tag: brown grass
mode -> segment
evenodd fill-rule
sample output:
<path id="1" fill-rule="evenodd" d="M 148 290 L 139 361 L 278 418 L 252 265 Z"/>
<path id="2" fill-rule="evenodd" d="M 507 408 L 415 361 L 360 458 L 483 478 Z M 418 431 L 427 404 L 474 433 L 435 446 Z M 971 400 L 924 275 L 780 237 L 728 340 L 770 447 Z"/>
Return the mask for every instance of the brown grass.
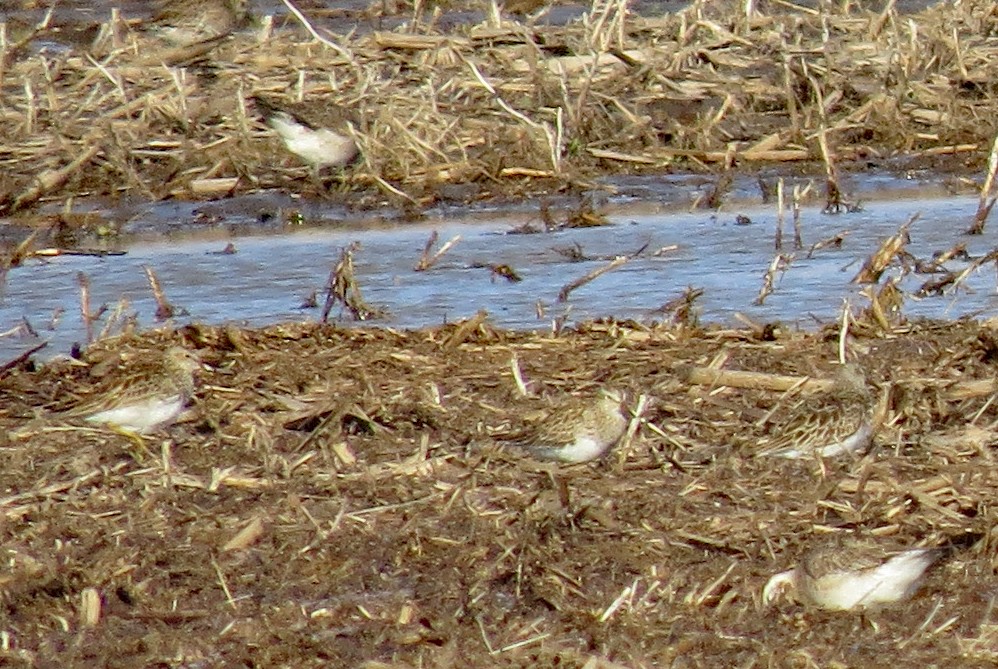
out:
<path id="1" fill-rule="evenodd" d="M 257 330 L 192 326 L 96 343 L 81 362 L 23 363 L 0 376 L 0 469 L 1 617 L 6 638 L 0 657 L 13 666 L 283 665 L 364 667 L 511 666 L 617 667 L 710 666 L 984 666 L 994 660 L 992 503 L 996 498 L 994 377 L 998 340 L 992 327 L 968 323 L 908 325 L 885 337 L 851 338 L 850 347 L 890 403 L 873 452 L 848 462 L 806 463 L 750 457 L 757 419 L 781 400 L 780 391 L 689 384 L 690 368 L 716 364 L 730 370 L 827 377 L 836 356 L 837 332 L 760 336 L 748 331 L 595 323 L 554 337 L 498 331 L 481 319 L 412 333 L 292 324 Z M 862 615 L 813 612 L 787 602 L 763 609 L 758 594 L 769 575 L 787 568 L 822 534 L 841 529 L 872 533 L 895 545 L 940 541 L 973 530 L 986 538 L 931 572 L 922 594 L 903 606 Z M 644 426 L 627 445 L 596 465 L 564 467 L 543 464 L 500 442 L 551 398 L 592 392 L 605 384 L 648 399 Z M 60 415 L 150 369 L 157 352 L 174 342 L 198 351 L 206 366 L 189 416 L 139 449 L 126 437 L 78 424 Z"/>
<path id="2" fill-rule="evenodd" d="M 429 19 L 415 22 L 410 30 L 334 36 L 329 47 L 292 24 L 266 37 L 242 33 L 206 52 L 169 52 L 120 22 L 89 48 L 33 56 L 30 40 L 2 54 L 0 142 L 0 213 L 33 208 L 40 199 L 87 195 L 207 198 L 264 188 L 314 189 L 305 167 L 287 153 L 246 102 L 254 91 L 325 101 L 354 110 L 362 160 L 346 170 L 338 195 L 360 206 L 389 200 L 419 206 L 434 202 L 445 184 L 476 184 L 466 195 L 522 194 L 590 184 L 595 175 L 670 168 L 723 169 L 765 161 L 821 160 L 841 166 L 849 161 L 969 154 L 978 168 L 997 131 L 998 108 L 990 83 L 996 18 L 988 1 L 944 3 L 913 16 L 836 9 L 860 3 L 824 3 L 821 10 L 792 9 L 788 3 L 758 2 L 758 13 L 745 17 L 742 2 L 699 1 L 677 14 L 645 18 L 626 13 L 621 2 L 600 3 L 587 19 L 557 28 L 519 22 L 497 12 L 482 24 L 440 32 Z M 30 39 L 47 39 L 47 28 Z"/>

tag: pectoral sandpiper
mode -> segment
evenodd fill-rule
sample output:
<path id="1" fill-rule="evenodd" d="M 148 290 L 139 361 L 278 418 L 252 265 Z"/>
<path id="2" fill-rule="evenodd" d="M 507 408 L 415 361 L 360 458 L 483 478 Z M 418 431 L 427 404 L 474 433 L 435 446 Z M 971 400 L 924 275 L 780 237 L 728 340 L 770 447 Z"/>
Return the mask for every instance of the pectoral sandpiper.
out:
<path id="1" fill-rule="evenodd" d="M 763 602 L 769 605 L 783 590 L 790 590 L 802 604 L 830 610 L 852 610 L 869 608 L 891 604 L 911 597 L 917 590 L 927 569 L 947 553 L 947 548 L 918 548 L 889 552 L 873 541 L 850 538 L 810 551 L 794 569 L 776 575 L 769 579 L 763 590 Z"/>
<path id="2" fill-rule="evenodd" d="M 572 398 L 561 403 L 536 421 L 532 428 L 512 440 L 538 458 L 569 463 L 580 463 L 593 460 L 605 454 L 624 434 L 629 422 L 624 412 L 622 395 L 615 391 L 603 390 L 598 398 Z"/>
<path id="3" fill-rule="evenodd" d="M 174 46 L 185 46 L 226 35 L 246 26 L 250 18 L 246 0 L 162 0 L 159 4 L 159 10 L 148 26 L 149 30 Z"/>
<path id="4" fill-rule="evenodd" d="M 296 155 L 317 171 L 326 167 L 341 168 L 355 159 L 359 152 L 357 144 L 345 131 L 350 119 L 350 114 L 332 104 L 316 101 L 296 103 L 281 102 L 272 98 L 257 95 L 253 98 L 257 107 L 269 126 L 281 137 L 288 150 Z"/>
<path id="5" fill-rule="evenodd" d="M 122 432 L 133 435 L 147 434 L 162 426 L 172 423 L 182 412 L 194 394 L 195 386 L 195 373 L 200 367 L 200 362 L 195 355 L 180 347 L 171 347 L 164 354 L 161 368 L 148 375 L 141 377 L 113 390 L 110 395 L 102 399 L 99 407 L 87 407 L 82 410 L 99 409 L 86 416 L 85 421 L 92 423 L 105 424 Z"/>
<path id="6" fill-rule="evenodd" d="M 873 401 L 862 370 L 855 362 L 838 366 L 832 387 L 828 392 L 806 397 L 773 423 L 770 431 L 773 436 L 763 441 L 759 455 L 796 459 L 811 457 L 831 458 L 843 454 L 864 451 L 869 445 L 874 432 L 873 419 Z"/>

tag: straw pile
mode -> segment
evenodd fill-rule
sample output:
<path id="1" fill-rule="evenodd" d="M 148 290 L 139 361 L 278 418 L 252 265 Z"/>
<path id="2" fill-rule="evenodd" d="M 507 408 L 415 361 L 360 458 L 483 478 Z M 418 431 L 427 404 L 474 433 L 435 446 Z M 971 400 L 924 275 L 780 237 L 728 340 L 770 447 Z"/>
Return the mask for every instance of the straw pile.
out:
<path id="1" fill-rule="evenodd" d="M 820 3 L 821 9 L 804 9 L 781 2 L 757 2 L 755 12 L 746 17 L 743 2 L 698 0 L 685 10 L 660 17 L 637 17 L 620 0 L 596 3 L 586 20 L 555 28 L 514 21 L 494 8 L 487 22 L 441 31 L 426 17 L 402 29 L 333 37 L 327 46 L 299 28 L 284 27 L 270 35 L 240 34 L 210 49 L 169 50 L 121 24 L 109 24 L 91 47 L 38 54 L 32 46 L 48 37 L 44 28 L 8 46 L 1 57 L 0 214 L 33 208 L 40 199 L 88 195 L 209 198 L 266 188 L 286 188 L 316 193 L 304 167 L 280 145 L 247 101 L 256 92 L 338 105 L 354 112 L 362 160 L 345 171 L 338 193 L 357 206 L 388 202 L 420 207 L 443 197 L 473 199 L 494 194 L 516 195 L 591 185 L 593 176 L 672 167 L 722 169 L 764 161 L 859 160 L 866 164 L 901 153 L 914 160 L 964 155 L 976 163 L 995 134 L 998 111 L 991 83 L 994 79 L 996 17 L 991 1 L 945 3 L 912 16 L 898 16 L 891 2 L 882 14 L 856 9 L 859 3 Z"/>
<path id="2" fill-rule="evenodd" d="M 2 562 L 0 596 L 5 641 L 0 657 L 14 666 L 170 665 L 400 667 L 487 666 L 534 667 L 885 666 L 987 666 L 995 661 L 993 508 L 998 483 L 994 370 L 998 339 L 993 326 L 968 323 L 907 325 L 888 335 L 845 338 L 884 400 L 884 423 L 871 453 L 849 461 L 820 463 L 751 457 L 760 416 L 787 399 L 773 391 L 691 384 L 695 367 L 828 378 L 840 333 L 797 334 L 598 323 L 550 336 L 500 331 L 479 320 L 415 332 L 288 324 L 255 331 L 195 326 L 97 342 L 80 362 L 25 363 L 5 369 L 0 380 Z M 921 594 L 900 607 L 860 614 L 812 612 L 788 601 L 764 608 L 759 591 L 770 575 L 790 567 L 822 534 L 857 530 L 898 546 L 935 543 L 972 532 L 985 538 L 931 571 Z M 599 464 L 559 466 L 537 462 L 500 440 L 557 397 L 588 394 L 607 384 L 647 400 L 640 429 Z M 143 443 L 65 417 L 150 368 L 162 349 L 175 343 L 197 352 L 205 365 L 189 415 Z M 532 394 L 518 392 L 514 366 Z"/>

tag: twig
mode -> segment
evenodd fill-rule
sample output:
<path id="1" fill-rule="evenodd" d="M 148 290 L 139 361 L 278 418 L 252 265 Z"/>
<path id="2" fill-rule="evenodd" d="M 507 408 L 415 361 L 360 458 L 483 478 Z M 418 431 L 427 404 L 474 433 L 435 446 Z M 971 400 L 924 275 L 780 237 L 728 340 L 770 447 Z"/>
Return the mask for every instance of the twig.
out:
<path id="1" fill-rule="evenodd" d="M 10 204 L 0 202 L 0 213 L 12 213 L 30 206 L 46 194 L 64 185 L 72 175 L 78 171 L 100 152 L 100 146 L 92 145 L 66 166 L 60 169 L 46 171 L 38 175 L 31 187 L 16 196 Z"/>
<path id="2" fill-rule="evenodd" d="M 284 4 L 288 9 L 311 35 L 315 39 L 325 45 L 334 50 L 351 63 L 354 63 L 354 56 L 348 51 L 334 42 L 319 35 L 315 29 L 301 11 L 289 0 L 282 0 Z"/>
<path id="3" fill-rule="evenodd" d="M 342 250 L 340 259 L 331 271 L 328 279 L 326 299 L 321 317 L 321 322 L 328 322 L 328 318 L 333 306 L 338 302 L 348 309 L 356 321 L 363 321 L 384 315 L 384 309 L 371 307 L 364 301 L 355 276 L 353 261 L 353 253 L 360 248 L 359 242 L 353 242 Z"/>
<path id="4" fill-rule="evenodd" d="M 519 364 L 519 361 L 514 351 L 511 355 L 510 362 L 510 366 L 513 378 L 519 392 L 522 397 L 528 397 L 530 393 L 524 380 L 522 374 Z"/>
<path id="5" fill-rule="evenodd" d="M 972 261 L 968 266 L 958 273 L 950 284 L 953 289 L 955 289 L 962 284 L 971 273 L 989 262 L 998 262 L 998 247 L 983 256 Z"/>
<path id="6" fill-rule="evenodd" d="M 778 253 L 771 262 L 764 276 L 763 284 L 755 301 L 754 304 L 759 306 L 763 305 L 765 300 L 774 290 L 777 273 L 783 274 L 790 268 L 791 264 L 795 257 L 793 254 L 786 254 Z"/>
<path id="7" fill-rule="evenodd" d="M 784 181 L 781 177 L 777 183 L 777 216 L 775 241 L 774 245 L 777 252 L 782 252 L 782 241 L 784 217 Z"/>
<path id="8" fill-rule="evenodd" d="M 643 416 L 648 406 L 649 401 L 647 395 L 643 393 L 638 396 L 637 402 L 634 408 L 627 410 L 631 415 L 625 434 L 621 438 L 616 447 L 616 453 L 617 455 L 615 467 L 617 471 L 621 470 L 630 450 L 630 446 L 640 426 L 646 422 Z"/>
<path id="9" fill-rule="evenodd" d="M 814 379 L 807 377 L 796 377 L 741 370 L 724 370 L 707 367 L 697 367 L 681 365 L 675 369 L 677 375 L 684 383 L 709 386 L 713 388 L 724 386 L 735 388 L 785 392 L 798 387 L 807 392 L 829 389 L 834 381 L 827 379 Z"/>
<path id="10" fill-rule="evenodd" d="M 14 358 L 0 366 L 0 379 L 4 376 L 12 369 L 18 366 L 25 361 L 32 355 L 38 351 L 44 348 L 49 344 L 46 340 L 23 352 Z"/>
<path id="11" fill-rule="evenodd" d="M 225 595 L 227 603 L 235 610 L 237 607 L 220 566 L 214 558 L 211 559 L 211 564 L 215 571 L 221 588 Z"/>
<path id="12" fill-rule="evenodd" d="M 149 265 L 143 266 L 155 300 L 157 304 L 157 308 L 155 312 L 155 317 L 157 321 L 162 321 L 173 317 L 177 311 L 175 308 L 167 299 L 160 283 L 154 271 Z"/>
<path id="13" fill-rule="evenodd" d="M 838 340 L 838 355 L 840 364 L 844 364 L 847 362 L 846 355 L 846 343 L 848 336 L 848 331 L 851 320 L 851 314 L 850 305 L 848 299 L 844 299 L 843 304 L 840 322 L 840 328 Z"/>
<path id="14" fill-rule="evenodd" d="M 876 41 L 881 34 L 884 27 L 891 18 L 896 16 L 896 0 L 888 0 L 880 14 L 871 18 L 867 33 L 867 40 L 871 41 Z"/>
<path id="15" fill-rule="evenodd" d="M 80 309 L 81 317 L 85 325 L 88 344 L 93 342 L 93 322 L 94 318 L 91 313 L 90 304 L 90 281 L 88 276 L 82 272 L 77 272 L 77 283 L 80 289 Z"/>
<path id="16" fill-rule="evenodd" d="M 41 21 L 28 31 L 16 42 L 10 45 L 5 45 L 5 49 L 0 62 L 0 67 L 6 67 L 8 57 L 15 54 L 33 41 L 39 35 L 49 28 L 53 14 L 56 8 L 57 2 L 53 2 L 44 16 Z"/>
<path id="17" fill-rule="evenodd" d="M 828 247 L 841 248 L 845 238 L 850 232 L 848 229 L 830 237 L 819 241 L 811 245 L 805 258 L 811 258 L 816 251 Z"/>
<path id="18" fill-rule="evenodd" d="M 696 302 L 704 293 L 704 289 L 688 286 L 681 295 L 666 302 L 655 311 L 671 317 L 671 322 L 683 326 L 696 327 L 700 321 Z"/>
<path id="19" fill-rule="evenodd" d="M 988 199 L 991 195 L 998 166 L 998 136 L 996 134 L 989 157 L 988 168 L 985 180 L 980 190 L 978 208 L 972 225 L 965 233 L 971 235 L 978 235 L 983 233 L 986 220 L 996 201 L 996 198 Z"/>
<path id="20" fill-rule="evenodd" d="M 894 235 L 885 240 L 875 253 L 868 257 L 861 269 L 853 279 L 851 283 L 877 283 L 881 275 L 889 264 L 905 247 L 910 241 L 909 229 L 912 224 L 919 219 L 921 213 L 915 213 L 898 230 Z"/>
<path id="21" fill-rule="evenodd" d="M 478 81 L 493 97 L 502 109 L 515 118 L 532 128 L 541 130 L 547 139 L 551 162 L 553 170 L 557 173 L 561 173 L 561 147 L 559 139 L 552 131 L 549 125 L 536 122 L 512 107 L 502 98 L 494 87 L 487 81 L 478 68 L 476 64 L 460 55 Z"/>
<path id="22" fill-rule="evenodd" d="M 414 267 L 414 271 L 425 271 L 429 269 L 448 251 L 460 241 L 462 235 L 456 235 L 448 241 L 435 253 L 431 256 L 431 251 L 438 238 L 438 233 L 434 229 L 426 243 L 420 259 Z"/>
<path id="23" fill-rule="evenodd" d="M 39 488 L 19 493 L 0 499 L 0 509 L 8 509 L 14 504 L 36 499 L 52 501 L 52 497 L 56 494 L 69 490 L 79 491 L 86 484 L 100 478 L 108 479 L 128 465 L 123 461 L 109 468 L 100 468 L 67 480 L 50 484 Z"/>
<path id="24" fill-rule="evenodd" d="M 794 231 L 794 246 L 795 250 L 801 250 L 803 247 L 801 219 L 801 209 L 802 192 L 799 185 L 795 185 L 793 190 L 792 207 L 792 216 Z M 779 183 L 782 187 L 782 178 Z"/>
<path id="25" fill-rule="evenodd" d="M 875 286 L 867 286 L 859 293 L 871 301 L 870 307 L 863 314 L 872 316 L 884 332 L 888 333 L 892 331 L 891 322 L 903 322 L 903 316 L 902 310 L 904 303 L 905 293 L 898 287 L 903 277 L 903 275 L 889 277 L 878 290 L 874 290 Z"/>
<path id="26" fill-rule="evenodd" d="M 125 312 L 130 306 L 127 297 L 122 296 L 117 303 L 106 320 L 104 325 L 97 339 L 104 339 L 110 336 L 112 332 L 117 326 L 121 332 L 126 332 L 129 327 L 134 329 L 135 325 L 135 315 L 126 316 Z M 107 307 L 103 304 L 99 312 L 103 314 Z"/>
<path id="27" fill-rule="evenodd" d="M 443 343 L 442 347 L 445 351 L 452 350 L 467 340 L 471 333 L 479 329 L 488 317 L 488 312 L 484 310 L 479 310 L 475 316 L 462 322 L 455 330 L 447 340 Z"/>
<path id="28" fill-rule="evenodd" d="M 123 250 L 97 249 L 70 249 L 54 247 L 39 249 L 31 252 L 29 257 L 50 257 L 69 256 L 92 257 L 110 257 L 123 256 L 127 255 L 127 251 Z"/>
<path id="29" fill-rule="evenodd" d="M 830 154 L 827 139 L 827 131 L 823 128 L 818 135 L 819 145 L 826 172 L 826 203 L 824 211 L 827 213 L 836 213 L 840 211 L 842 206 L 841 191 L 838 182 L 838 177 L 837 170 Z"/>
<path id="30" fill-rule="evenodd" d="M 582 277 L 571 282 L 562 287 L 559 293 L 557 302 L 561 303 L 566 301 L 572 291 L 621 266 L 632 258 L 628 256 L 617 256 L 608 264 L 595 269 Z"/>

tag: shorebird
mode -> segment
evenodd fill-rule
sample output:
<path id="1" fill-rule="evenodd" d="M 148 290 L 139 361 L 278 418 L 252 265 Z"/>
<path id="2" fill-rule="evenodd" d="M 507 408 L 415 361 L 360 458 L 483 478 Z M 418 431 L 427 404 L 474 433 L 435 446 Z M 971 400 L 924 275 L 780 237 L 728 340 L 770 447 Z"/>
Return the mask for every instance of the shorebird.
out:
<path id="1" fill-rule="evenodd" d="M 773 436 L 763 441 L 759 455 L 796 459 L 811 457 L 830 458 L 843 454 L 863 451 L 869 446 L 874 431 L 873 414 L 874 404 L 861 368 L 855 362 L 839 366 L 829 392 L 806 397 L 771 426 Z"/>
<path id="2" fill-rule="evenodd" d="M 158 11 L 148 26 L 149 31 L 174 46 L 187 46 L 227 35 L 247 25 L 250 19 L 247 0 L 161 0 Z"/>
<path id="3" fill-rule="evenodd" d="M 337 106 L 317 100 L 312 102 L 286 103 L 258 95 L 252 97 L 269 127 L 278 133 L 288 150 L 295 154 L 314 169 L 316 173 L 324 167 L 340 168 L 349 164 L 359 153 L 358 146 L 348 134 L 343 134 L 351 116 Z"/>
<path id="4" fill-rule="evenodd" d="M 777 574 L 766 583 L 762 594 L 763 604 L 770 604 L 781 591 L 790 590 L 802 604 L 830 610 L 847 610 L 864 609 L 891 604 L 911 597 L 917 590 L 927 569 L 947 553 L 947 548 L 917 548 L 892 552 L 886 550 L 872 541 L 852 538 L 813 550 L 805 555 L 799 565 L 791 570 Z"/>
<path id="5" fill-rule="evenodd" d="M 195 387 L 195 373 L 200 367 L 200 362 L 195 355 L 180 347 L 171 347 L 165 352 L 161 369 L 116 389 L 102 401 L 99 409 L 85 418 L 87 422 L 107 425 L 127 435 L 140 435 L 147 434 L 162 426 L 172 423 L 180 414 L 193 396 Z M 87 407 L 87 411 L 95 407 Z"/>
<path id="6" fill-rule="evenodd" d="M 560 404 L 537 421 L 531 430 L 512 439 L 516 443 L 538 458 L 566 463 L 582 463 L 601 457 L 624 435 L 629 422 L 624 413 L 622 395 L 615 391 L 603 390 L 598 398 L 579 399 L 574 397 Z"/>

